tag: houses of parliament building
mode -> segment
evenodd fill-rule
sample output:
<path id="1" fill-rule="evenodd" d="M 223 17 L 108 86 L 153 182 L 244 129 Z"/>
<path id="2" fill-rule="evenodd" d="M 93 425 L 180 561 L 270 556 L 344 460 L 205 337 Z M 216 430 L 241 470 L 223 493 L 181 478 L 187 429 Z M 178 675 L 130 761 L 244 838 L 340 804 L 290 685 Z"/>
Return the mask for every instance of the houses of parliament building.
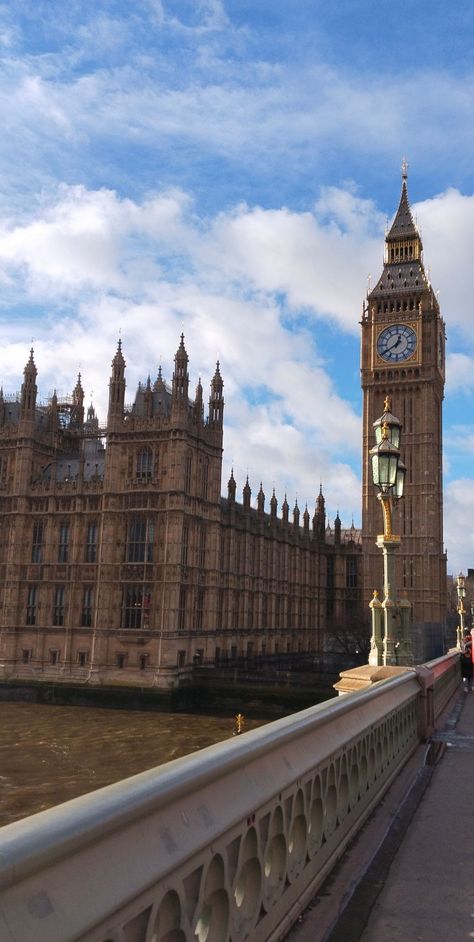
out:
<path id="1" fill-rule="evenodd" d="M 224 411 L 223 380 L 217 363 L 205 416 L 202 383 L 198 383 L 194 399 L 189 396 L 188 355 L 181 335 L 170 387 L 164 382 L 160 368 L 156 381 L 139 384 L 132 407 L 125 407 L 126 365 L 120 340 L 112 363 L 106 428 L 101 428 L 92 406 L 86 412 L 80 375 L 71 396 L 37 402 L 37 369 L 32 351 L 25 367 L 20 396 L 0 398 L 0 620 L 0 678 L 167 687 L 188 680 L 196 663 L 218 664 L 239 658 L 325 650 L 331 630 L 351 630 L 360 620 L 361 554 L 360 535 L 354 528 L 344 531 L 338 516 L 331 531 L 327 526 L 322 490 L 317 497 L 314 517 L 283 500 L 280 514 L 275 493 L 266 507 L 262 485 L 253 502 L 248 478 L 239 502 L 233 472 L 227 485 L 227 497 L 221 497 Z"/>
<path id="2" fill-rule="evenodd" d="M 447 603 L 442 511 L 442 402 L 444 391 L 445 331 L 438 303 L 423 266 L 421 238 L 411 215 L 404 167 L 399 207 L 386 237 L 383 273 L 363 304 L 361 358 L 363 401 L 363 455 L 362 534 L 353 527 L 343 530 L 338 516 L 330 529 L 321 488 L 313 514 L 289 507 L 286 494 L 279 509 L 275 492 L 267 503 L 261 486 L 253 500 L 248 478 L 238 497 L 233 472 L 222 497 L 224 408 L 223 379 L 217 363 L 206 410 L 200 381 L 193 400 L 189 393 L 188 355 L 181 335 L 170 386 L 159 369 L 156 379 L 139 384 L 132 407 L 125 406 L 126 366 L 120 340 L 112 362 L 106 427 L 100 427 L 92 406 L 86 411 L 80 375 L 70 397 L 38 402 L 36 366 L 32 349 L 19 396 L 0 396 L 0 678 L 167 687 L 188 681 L 196 664 L 221 664 L 238 659 L 302 653 L 322 655 L 334 648 L 335 639 L 354 638 L 366 618 L 373 590 L 382 588 L 382 558 L 375 544 L 381 525 L 380 504 L 370 479 L 369 457 L 374 425 L 388 394 L 403 424 L 407 483 L 399 522 L 401 538 L 397 582 L 411 600 L 418 659 L 440 654 Z"/>

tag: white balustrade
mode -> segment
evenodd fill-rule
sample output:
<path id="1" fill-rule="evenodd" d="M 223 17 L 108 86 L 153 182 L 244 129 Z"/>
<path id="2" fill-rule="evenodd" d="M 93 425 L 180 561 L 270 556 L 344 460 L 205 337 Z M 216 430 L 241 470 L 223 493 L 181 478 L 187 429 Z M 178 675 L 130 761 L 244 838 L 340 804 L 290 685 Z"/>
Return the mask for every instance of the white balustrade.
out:
<path id="1" fill-rule="evenodd" d="M 426 675 L 421 687 L 414 670 L 384 681 L 364 691 L 337 698 L 0 829 L 0 942 L 209 942 L 276 940 L 289 928 L 420 741 L 420 715 L 426 720 Z M 457 657 L 436 661 L 436 684 L 452 692 L 459 681 Z"/>

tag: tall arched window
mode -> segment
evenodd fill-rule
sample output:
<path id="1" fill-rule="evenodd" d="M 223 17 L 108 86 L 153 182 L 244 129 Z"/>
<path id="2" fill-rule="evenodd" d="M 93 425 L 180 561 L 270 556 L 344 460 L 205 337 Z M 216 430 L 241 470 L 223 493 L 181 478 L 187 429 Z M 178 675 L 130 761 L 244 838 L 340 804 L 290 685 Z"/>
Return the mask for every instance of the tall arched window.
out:
<path id="1" fill-rule="evenodd" d="M 189 494 L 191 490 L 192 470 L 192 454 L 189 452 L 185 458 L 184 473 L 184 490 L 186 494 Z"/>
<path id="2" fill-rule="evenodd" d="M 129 519 L 128 524 L 126 556 L 127 562 L 136 563 L 149 562 L 153 562 L 154 524 L 151 518 L 143 516 L 134 516 Z"/>
<path id="3" fill-rule="evenodd" d="M 152 477 L 152 473 L 153 457 L 151 448 L 147 447 L 143 447 L 137 452 L 136 471 L 136 478 L 147 479 Z"/>

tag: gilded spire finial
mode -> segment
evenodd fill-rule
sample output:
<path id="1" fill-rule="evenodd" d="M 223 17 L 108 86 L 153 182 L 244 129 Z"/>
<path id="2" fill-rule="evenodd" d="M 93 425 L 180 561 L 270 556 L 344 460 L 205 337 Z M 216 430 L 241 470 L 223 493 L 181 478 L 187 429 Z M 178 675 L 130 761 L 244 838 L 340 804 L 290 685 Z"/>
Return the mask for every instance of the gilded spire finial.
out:
<path id="1" fill-rule="evenodd" d="M 407 161 L 405 157 L 403 157 L 402 162 L 401 171 L 402 169 L 402 180 L 406 180 L 407 178 L 408 165 Z"/>
<path id="2" fill-rule="evenodd" d="M 387 395 L 384 400 L 384 412 L 391 412 L 392 406 L 392 402 L 391 397 Z"/>

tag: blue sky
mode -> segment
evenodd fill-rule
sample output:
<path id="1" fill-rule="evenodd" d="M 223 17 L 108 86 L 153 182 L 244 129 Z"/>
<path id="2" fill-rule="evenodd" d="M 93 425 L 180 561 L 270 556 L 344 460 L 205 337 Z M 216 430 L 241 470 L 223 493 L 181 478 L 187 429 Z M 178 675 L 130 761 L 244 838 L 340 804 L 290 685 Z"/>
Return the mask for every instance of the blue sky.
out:
<path id="1" fill-rule="evenodd" d="M 233 465 L 239 492 L 248 472 L 254 498 L 262 480 L 265 493 L 312 509 L 321 479 L 331 520 L 338 509 L 345 524 L 360 520 L 361 398 L 359 379 L 359 321 L 369 273 L 376 280 L 382 267 L 384 227 L 399 203 L 401 157 L 409 159 L 409 195 L 424 238 L 425 256 L 447 325 L 448 361 L 445 407 L 445 533 L 450 572 L 474 565 L 473 378 L 474 217 L 473 20 L 472 2 L 344 0 L 331 4 L 317 0 L 169 0 L 34 2 L 19 0 L 0 6 L 0 97 L 3 128 L 0 156 L 0 270 L 3 343 L 0 352 L 0 379 L 6 392 L 17 391 L 33 337 L 40 397 L 71 392 L 80 368 L 86 393 L 104 421 L 110 365 L 120 330 L 127 364 L 128 398 L 132 400 L 137 380 L 156 375 L 160 362 L 169 381 L 181 329 L 185 334 L 192 386 L 201 375 L 205 391 L 219 357 L 226 389 L 224 487 Z"/>

